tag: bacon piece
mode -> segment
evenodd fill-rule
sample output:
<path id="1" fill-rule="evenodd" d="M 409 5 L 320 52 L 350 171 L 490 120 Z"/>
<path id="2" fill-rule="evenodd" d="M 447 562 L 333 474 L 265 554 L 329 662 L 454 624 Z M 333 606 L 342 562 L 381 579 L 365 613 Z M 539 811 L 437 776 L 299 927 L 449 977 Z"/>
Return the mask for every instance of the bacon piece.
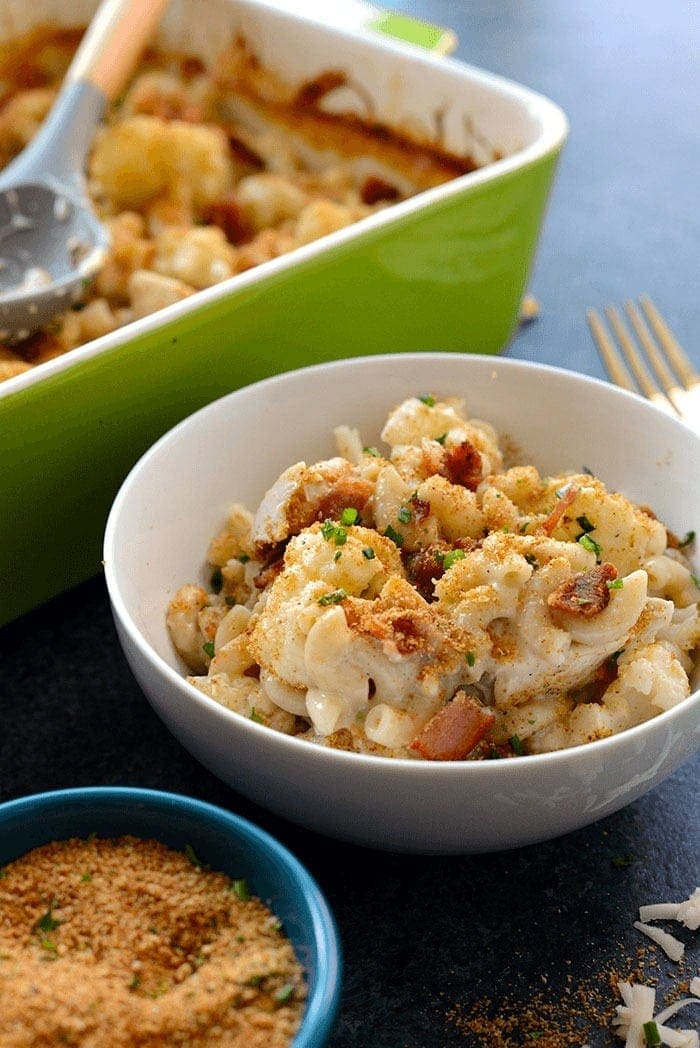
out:
<path id="1" fill-rule="evenodd" d="M 394 201 L 400 198 L 400 193 L 398 188 L 383 179 L 373 175 L 369 175 L 365 180 L 361 188 L 360 194 L 363 204 L 372 205 L 380 201 Z"/>
<path id="2" fill-rule="evenodd" d="M 224 233 L 228 242 L 237 245 L 243 243 L 252 237 L 252 231 L 246 219 L 242 210 L 236 200 L 234 194 L 230 193 L 214 202 L 207 211 L 206 220 L 210 223 L 220 228 Z"/>
<path id="3" fill-rule="evenodd" d="M 411 505 L 416 523 L 420 523 L 426 519 L 429 516 L 431 508 L 430 502 L 421 498 L 414 494 L 410 499 Z"/>
<path id="4" fill-rule="evenodd" d="M 284 558 L 282 557 L 274 560 L 261 570 L 253 580 L 255 587 L 260 590 L 264 589 L 273 582 L 283 569 L 284 565 Z"/>
<path id="5" fill-rule="evenodd" d="M 589 618 L 603 611 L 610 601 L 610 592 L 607 582 L 617 578 L 617 569 L 612 563 L 605 562 L 588 571 L 575 574 L 550 593 L 547 600 L 549 607 L 570 614 L 585 618 Z"/>
<path id="6" fill-rule="evenodd" d="M 562 493 L 553 509 L 540 527 L 550 537 L 569 507 L 571 506 L 579 492 L 579 488 L 574 485 L 569 485 Z"/>
<path id="7" fill-rule="evenodd" d="M 477 449 L 466 439 L 460 444 L 448 449 L 445 454 L 445 467 L 447 478 L 451 483 L 459 485 L 473 491 L 477 488 L 483 477 L 483 468 L 481 456 Z"/>
<path id="8" fill-rule="evenodd" d="M 438 711 L 426 724 L 409 746 L 427 760 L 453 761 L 465 759 L 474 748 L 489 732 L 495 721 L 495 713 L 479 705 L 474 698 L 466 695 L 464 691 L 458 691 L 452 701 Z"/>
<path id="9" fill-rule="evenodd" d="M 435 600 L 434 589 L 434 583 L 441 578 L 444 573 L 443 557 L 451 551 L 451 547 L 447 543 L 442 542 L 432 544 L 423 549 L 413 553 L 405 554 L 404 560 L 409 581 L 413 584 L 423 598 L 429 602 Z"/>
<path id="10" fill-rule="evenodd" d="M 355 508 L 360 515 L 373 492 L 373 485 L 368 481 L 360 477 L 347 476 L 340 478 L 326 495 L 321 498 L 315 511 L 314 520 L 323 521 L 327 519 L 339 520 L 343 510 L 347 508 Z"/>
<path id="11" fill-rule="evenodd" d="M 329 93 L 347 84 L 347 74 L 339 70 L 329 70 L 322 73 L 317 77 L 301 85 L 294 99 L 293 105 L 298 108 L 307 108 L 314 107 Z"/>

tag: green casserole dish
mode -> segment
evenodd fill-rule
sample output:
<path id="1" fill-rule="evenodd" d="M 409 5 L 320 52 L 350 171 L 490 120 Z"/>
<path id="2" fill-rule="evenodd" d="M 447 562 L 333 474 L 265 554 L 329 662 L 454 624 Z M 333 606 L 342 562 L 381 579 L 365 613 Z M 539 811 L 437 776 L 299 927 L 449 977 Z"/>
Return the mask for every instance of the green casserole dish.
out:
<path id="1" fill-rule="evenodd" d="M 157 42 L 212 60 L 224 41 L 240 33 L 253 40 L 263 62 L 293 84 L 330 69 L 347 69 L 372 97 L 379 118 L 391 126 L 419 123 L 431 127 L 439 110 L 446 148 L 458 154 L 469 152 L 485 165 L 238 275 L 0 384 L 0 625 L 99 571 L 103 530 L 109 506 L 129 468 L 162 433 L 207 402 L 257 379 L 317 362 L 360 355 L 435 349 L 458 352 L 497 353 L 505 347 L 515 328 L 557 162 L 567 133 L 567 121 L 558 106 L 525 88 L 456 61 L 370 31 L 346 30 L 281 10 L 264 0 L 188 0 L 170 9 Z M 57 0 L 44 0 L 28 7 L 5 0 L 0 19 L 5 39 L 43 21 L 59 25 L 87 23 L 95 4 L 83 0 L 66 7 Z M 270 427 L 275 425 L 275 408 L 270 404 Z M 266 437 L 251 433 L 251 444 Z"/>

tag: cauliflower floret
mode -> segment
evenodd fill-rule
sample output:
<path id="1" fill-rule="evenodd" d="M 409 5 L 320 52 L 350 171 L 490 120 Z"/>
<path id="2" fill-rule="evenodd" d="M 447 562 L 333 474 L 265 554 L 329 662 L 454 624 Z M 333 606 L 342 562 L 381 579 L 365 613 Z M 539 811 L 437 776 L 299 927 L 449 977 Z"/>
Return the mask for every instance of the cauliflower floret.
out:
<path id="1" fill-rule="evenodd" d="M 193 287 L 179 280 L 146 270 L 138 270 L 129 277 L 128 290 L 134 317 L 138 318 L 146 316 L 185 298 L 195 292 Z"/>
<path id="2" fill-rule="evenodd" d="M 185 229 L 177 227 L 166 228 L 156 239 L 156 253 L 152 267 L 160 274 L 183 282 L 197 289 L 208 287 L 232 276 L 235 271 L 236 251 L 227 241 L 221 229 L 212 226 Z"/>

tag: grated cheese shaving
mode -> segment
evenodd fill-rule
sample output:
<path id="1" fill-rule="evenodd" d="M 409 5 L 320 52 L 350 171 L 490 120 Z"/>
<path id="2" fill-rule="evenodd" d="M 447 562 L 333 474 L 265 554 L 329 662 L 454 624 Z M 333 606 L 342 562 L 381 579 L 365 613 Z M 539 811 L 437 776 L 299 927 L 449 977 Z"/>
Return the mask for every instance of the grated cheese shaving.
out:
<path id="1" fill-rule="evenodd" d="M 652 920 L 673 920 L 681 923 L 691 930 L 697 930 L 700 925 L 700 887 L 696 887 L 695 891 L 688 898 L 680 903 L 663 903 L 644 905 L 639 908 L 639 915 L 640 921 L 645 922 Z"/>
<path id="2" fill-rule="evenodd" d="M 653 941 L 659 945 L 670 959 L 676 962 L 680 961 L 684 954 L 684 944 L 668 933 L 653 926 L 645 924 L 640 921 L 634 921 L 634 927 L 645 934 Z"/>
<path id="3" fill-rule="evenodd" d="M 643 1031 L 644 1023 L 655 1021 L 661 1043 L 671 1048 L 700 1048 L 700 1040 L 696 1031 L 690 1030 L 679 1030 L 665 1026 L 664 1021 L 689 1004 L 700 1004 L 700 998 L 683 998 L 654 1016 L 655 1000 L 655 990 L 645 985 L 619 981 L 618 985 L 624 1004 L 616 1006 L 616 1016 L 612 1021 L 613 1025 L 618 1027 L 616 1034 L 625 1040 L 625 1048 L 646 1048 L 646 1039 Z M 691 988 L 693 983 L 700 982 L 700 978 L 692 981 Z"/>

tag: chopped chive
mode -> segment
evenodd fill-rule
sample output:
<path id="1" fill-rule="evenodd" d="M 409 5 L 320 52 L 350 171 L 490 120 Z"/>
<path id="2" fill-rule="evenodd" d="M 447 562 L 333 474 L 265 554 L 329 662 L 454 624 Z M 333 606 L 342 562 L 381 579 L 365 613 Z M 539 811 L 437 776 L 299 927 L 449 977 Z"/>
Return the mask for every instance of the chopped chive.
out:
<path id="1" fill-rule="evenodd" d="M 339 550 L 335 552 L 334 557 L 334 561 L 338 561 L 342 556 L 342 552 L 343 551 Z"/>
<path id="2" fill-rule="evenodd" d="M 57 947 L 55 943 L 47 938 L 43 938 L 40 943 L 41 947 L 49 953 L 54 955 L 57 954 Z"/>
<path id="3" fill-rule="evenodd" d="M 470 651 L 466 653 L 466 661 L 469 667 L 473 667 L 475 663 L 475 657 L 473 652 Z"/>
<path id="4" fill-rule="evenodd" d="M 251 897 L 250 890 L 247 881 L 244 879 L 236 879 L 231 883 L 230 890 L 242 901 L 249 901 Z"/>
<path id="5" fill-rule="evenodd" d="M 127 988 L 131 990 L 136 990 L 140 986 L 141 978 L 138 974 L 134 974 Z"/>
<path id="6" fill-rule="evenodd" d="M 585 532 L 578 540 L 579 544 L 588 551 L 593 552 L 596 556 L 600 556 L 602 552 L 602 547 Z"/>
<path id="7" fill-rule="evenodd" d="M 362 551 L 362 555 L 368 560 L 373 560 L 376 556 L 374 549 L 370 547 L 365 547 Z"/>
<path id="8" fill-rule="evenodd" d="M 519 756 L 523 755 L 523 746 L 522 741 L 518 735 L 515 734 L 508 739 L 508 741 L 512 750 L 515 754 Z"/>
<path id="9" fill-rule="evenodd" d="M 212 573 L 210 579 L 210 584 L 213 592 L 218 593 L 221 591 L 223 584 L 223 576 L 220 568 L 216 568 Z"/>
<path id="10" fill-rule="evenodd" d="M 652 1048 L 655 1046 L 661 1045 L 662 1043 L 657 1024 L 653 1019 L 642 1024 L 646 1045 Z"/>
<path id="11" fill-rule="evenodd" d="M 327 541 L 334 537 L 335 533 L 336 527 L 332 520 L 326 518 L 321 527 L 321 533 L 324 539 Z"/>
<path id="12" fill-rule="evenodd" d="M 363 448 L 363 454 L 373 457 L 381 457 L 380 453 L 375 447 L 371 446 L 367 446 Z"/>
<path id="13" fill-rule="evenodd" d="M 525 534 L 529 525 L 529 520 L 524 520 L 521 524 L 519 528 L 519 533 L 521 534 Z"/>
<path id="14" fill-rule="evenodd" d="M 577 517 L 576 520 L 581 528 L 583 533 L 587 533 L 592 531 L 595 529 L 595 525 L 591 523 L 585 514 L 584 514 Z"/>
<path id="15" fill-rule="evenodd" d="M 203 649 L 206 654 L 210 659 L 214 657 L 215 651 L 214 641 L 207 641 L 202 645 Z"/>
<path id="16" fill-rule="evenodd" d="M 285 984 L 275 995 L 275 999 L 278 1004 L 283 1004 L 290 1000 L 294 992 L 294 988 L 292 984 Z"/>
<path id="17" fill-rule="evenodd" d="M 88 872 L 83 874 L 80 878 L 81 882 L 88 883 L 92 881 L 92 875 Z"/>
<path id="18" fill-rule="evenodd" d="M 412 520 L 412 514 L 409 508 L 404 506 L 399 509 L 397 516 L 400 523 L 407 524 Z"/>
<path id="19" fill-rule="evenodd" d="M 537 558 L 534 554 L 530 553 L 525 553 L 525 559 L 533 568 L 537 568 L 539 565 Z"/>
<path id="20" fill-rule="evenodd" d="M 272 930 L 279 932 L 282 932 L 283 928 L 283 922 L 278 918 L 274 920 L 272 926 Z"/>
<path id="21" fill-rule="evenodd" d="M 384 535 L 394 542 L 397 547 L 402 547 L 404 540 L 404 536 L 398 532 L 390 525 L 385 529 Z"/>
<path id="22" fill-rule="evenodd" d="M 692 530 L 687 532 L 685 536 L 678 544 L 678 548 L 681 549 L 691 545 L 695 540 L 696 535 L 695 531 Z"/>
<path id="23" fill-rule="evenodd" d="M 343 508 L 340 519 L 342 525 L 352 525 L 356 523 L 359 515 L 357 509 L 353 507 Z"/>
<path id="24" fill-rule="evenodd" d="M 262 724 L 266 724 L 264 717 L 260 715 L 254 706 L 252 706 L 249 715 L 249 719 L 253 720 L 256 723 Z"/>
<path id="25" fill-rule="evenodd" d="M 203 869 L 203 864 L 196 854 L 192 846 L 188 843 L 183 847 L 183 852 L 185 856 L 190 862 L 194 866 L 199 869 Z"/>
<path id="26" fill-rule="evenodd" d="M 442 562 L 445 570 L 450 568 L 458 561 L 465 559 L 466 555 L 464 551 L 458 548 L 451 551 L 445 555 Z"/>
<path id="27" fill-rule="evenodd" d="M 427 406 L 432 408 L 435 404 L 435 398 L 431 395 L 419 395 L 417 399 Z"/>
<path id="28" fill-rule="evenodd" d="M 492 747 L 488 755 L 487 759 L 492 760 L 496 760 L 501 759 L 501 756 L 496 749 Z"/>
<path id="29" fill-rule="evenodd" d="M 606 585 L 609 590 L 616 590 L 624 588 L 624 578 L 614 578 L 616 579 L 606 581 Z"/>
<path id="30" fill-rule="evenodd" d="M 691 578 L 697 588 L 700 589 L 700 576 L 691 573 Z"/>
<path id="31" fill-rule="evenodd" d="M 34 926 L 34 930 L 37 931 L 49 932 L 53 931 L 62 923 L 52 916 L 52 911 L 53 907 L 50 907 L 49 910 L 38 919 Z"/>
<path id="32" fill-rule="evenodd" d="M 344 589 L 340 588 L 338 589 L 319 598 L 318 597 L 317 603 L 321 606 L 327 606 L 340 603 L 349 596 Z"/>
<path id="33" fill-rule="evenodd" d="M 441 435 L 434 438 L 437 443 L 444 446 L 447 434 L 447 432 L 446 432 L 442 434 Z"/>
<path id="34" fill-rule="evenodd" d="M 611 864 L 617 868 L 625 868 L 631 866 L 634 860 L 632 856 L 628 854 L 618 856 L 611 857 Z"/>
<path id="35" fill-rule="evenodd" d="M 242 553 L 237 556 L 237 559 L 240 563 L 245 564 L 250 561 L 250 557 L 247 553 Z"/>

